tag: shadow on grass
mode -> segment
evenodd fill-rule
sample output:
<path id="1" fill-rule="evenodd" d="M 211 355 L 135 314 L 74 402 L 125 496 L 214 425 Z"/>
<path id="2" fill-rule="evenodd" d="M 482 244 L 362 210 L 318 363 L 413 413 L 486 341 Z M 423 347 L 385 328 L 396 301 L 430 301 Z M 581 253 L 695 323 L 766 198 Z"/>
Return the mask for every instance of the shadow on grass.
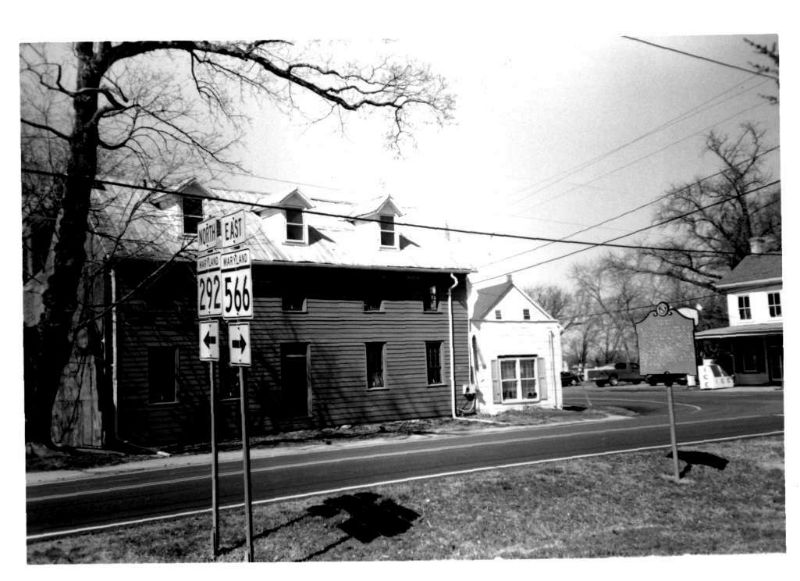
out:
<path id="1" fill-rule="evenodd" d="M 701 465 L 710 467 L 721 471 L 724 470 L 729 462 L 729 460 L 708 452 L 679 450 L 678 453 L 678 459 L 684 461 L 686 464 L 678 476 L 683 479 L 691 470 L 693 465 Z M 673 458 L 671 450 L 666 456 L 668 458 Z"/>
<path id="2" fill-rule="evenodd" d="M 346 534 L 334 542 L 300 560 L 308 561 L 320 556 L 351 539 L 355 539 L 366 545 L 380 537 L 392 537 L 405 533 L 413 526 L 413 522 L 419 518 L 420 514 L 410 509 L 397 504 L 394 500 L 385 498 L 375 493 L 365 492 L 351 495 L 345 495 L 325 500 L 322 504 L 307 508 L 307 515 L 329 519 L 337 516 L 342 513 L 349 514 L 349 518 L 336 526 Z"/>
<path id="3" fill-rule="evenodd" d="M 263 530 L 253 535 L 253 542 L 266 537 L 279 531 L 284 528 L 289 527 L 309 517 L 311 515 L 305 514 L 272 528 Z M 246 539 L 242 539 L 239 541 L 229 545 L 223 545 L 218 548 L 218 555 L 225 555 L 245 546 L 246 544 Z"/>

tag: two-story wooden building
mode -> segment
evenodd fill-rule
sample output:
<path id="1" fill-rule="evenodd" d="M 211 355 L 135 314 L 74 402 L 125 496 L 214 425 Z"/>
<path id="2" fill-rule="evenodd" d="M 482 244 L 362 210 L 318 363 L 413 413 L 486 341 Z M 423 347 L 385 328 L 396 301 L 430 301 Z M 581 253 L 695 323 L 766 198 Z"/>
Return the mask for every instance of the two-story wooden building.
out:
<path id="1" fill-rule="evenodd" d="M 155 194 L 119 188 L 98 189 L 94 194 L 93 253 L 102 272 L 93 299 L 101 344 L 96 384 L 105 442 L 114 439 L 150 446 L 207 441 L 209 430 L 209 364 L 199 361 L 195 238 L 199 221 L 245 208 L 247 237 L 253 264 L 254 317 L 251 323 L 252 366 L 245 371 L 252 435 L 279 430 L 453 415 L 461 386 L 469 381 L 466 276 L 471 268 L 454 258 L 444 233 L 403 227 L 395 222 L 404 212 L 389 195 L 358 207 L 345 202 L 312 198 L 295 189 L 272 195 L 208 189 L 192 180 L 173 194 Z M 239 430 L 238 370 L 228 365 L 226 323 L 220 322 L 221 359 L 213 374 L 219 388 L 219 427 L 222 437 L 235 437 Z M 61 430 L 60 439 L 70 441 L 69 434 Z M 59 399 L 68 400 L 74 389 Z"/>
<path id="2" fill-rule="evenodd" d="M 755 239 L 750 241 L 752 254 L 748 255 L 729 273 L 714 286 L 727 295 L 729 326 L 695 333 L 703 356 L 714 358 L 729 374 L 734 375 L 736 385 L 774 385 L 783 383 L 783 319 L 781 254 L 763 252 L 763 240 Z"/>

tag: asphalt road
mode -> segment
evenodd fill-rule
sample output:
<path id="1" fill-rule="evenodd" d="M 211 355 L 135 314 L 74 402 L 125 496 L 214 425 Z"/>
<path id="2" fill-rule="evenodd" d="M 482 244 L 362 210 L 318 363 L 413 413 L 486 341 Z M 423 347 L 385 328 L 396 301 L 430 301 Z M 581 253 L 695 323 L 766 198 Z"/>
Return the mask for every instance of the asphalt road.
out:
<path id="1" fill-rule="evenodd" d="M 615 406 L 636 412 L 638 416 L 610 421 L 588 421 L 571 424 L 508 429 L 465 435 L 442 435 L 429 438 L 356 447 L 333 448 L 252 459 L 252 492 L 254 502 L 269 502 L 321 493 L 331 494 L 384 483 L 619 451 L 665 447 L 670 444 L 665 388 L 639 387 L 594 388 L 580 386 L 565 388 L 564 406 Z M 200 465 L 131 471 L 106 476 L 27 486 L 28 539 L 68 532 L 210 509 L 210 466 Z M 782 392 L 769 389 L 758 391 L 691 391 L 675 388 L 678 444 L 713 439 L 773 433 L 784 430 Z M 241 461 L 233 461 L 220 464 L 220 507 L 241 505 L 243 494 Z"/>

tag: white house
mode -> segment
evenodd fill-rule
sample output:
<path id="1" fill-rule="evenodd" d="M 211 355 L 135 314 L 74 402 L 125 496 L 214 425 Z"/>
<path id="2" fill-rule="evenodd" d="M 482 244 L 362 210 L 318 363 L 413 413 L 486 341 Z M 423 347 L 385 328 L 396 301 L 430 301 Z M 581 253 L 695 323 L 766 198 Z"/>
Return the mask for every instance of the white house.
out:
<path id="1" fill-rule="evenodd" d="M 477 407 L 480 412 L 494 414 L 511 409 L 521 409 L 531 405 L 559 409 L 562 405 L 560 371 L 562 366 L 561 329 L 558 321 L 554 319 L 535 301 L 515 285 L 510 276 L 503 283 L 488 287 L 471 289 L 468 304 L 470 316 L 470 355 L 471 383 L 475 387 Z"/>
<path id="2" fill-rule="evenodd" d="M 716 284 L 716 288 L 727 295 L 729 326 L 697 332 L 694 337 L 699 341 L 704 355 L 713 357 L 729 373 L 735 375 L 735 382 L 740 385 L 754 385 L 781 384 L 783 380 L 783 319 L 781 254 L 763 252 L 763 240 L 754 238 L 751 242 L 751 254 L 747 256 L 729 273 Z"/>

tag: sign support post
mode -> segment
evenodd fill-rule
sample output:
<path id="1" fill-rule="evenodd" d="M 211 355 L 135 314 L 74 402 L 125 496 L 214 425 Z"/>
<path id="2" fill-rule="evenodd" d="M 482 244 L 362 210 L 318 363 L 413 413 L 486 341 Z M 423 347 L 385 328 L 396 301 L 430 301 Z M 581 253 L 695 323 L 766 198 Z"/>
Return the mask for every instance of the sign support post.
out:
<path id="1" fill-rule="evenodd" d="M 640 371 L 643 375 L 650 375 L 656 378 L 656 382 L 664 382 L 667 397 L 670 433 L 670 443 L 675 483 L 680 481 L 679 461 L 677 445 L 676 426 L 673 391 L 673 383 L 680 375 L 685 375 L 689 385 L 689 377 L 695 375 L 697 368 L 694 335 L 694 329 L 697 317 L 687 316 L 685 309 L 673 310 L 668 303 L 662 301 L 636 325 L 637 339 L 639 347 Z"/>
<path id="2" fill-rule="evenodd" d="M 212 555 L 215 560 L 217 558 L 219 545 L 219 518 L 218 495 L 218 454 L 216 432 L 215 410 L 216 406 L 216 393 L 214 379 L 214 364 L 212 360 L 209 364 L 210 396 L 210 420 L 212 459 L 212 529 L 211 533 Z"/>
<path id="3" fill-rule="evenodd" d="M 243 368 L 239 367 L 240 400 L 241 404 L 242 435 L 243 456 L 244 498 L 245 503 L 246 523 L 247 561 L 252 563 L 254 560 L 252 515 L 250 458 L 249 441 L 247 429 L 247 394 L 244 381 L 244 375 Z"/>
<path id="4" fill-rule="evenodd" d="M 675 481 L 679 482 L 680 478 L 678 452 L 677 448 L 676 429 L 676 425 L 674 409 L 672 385 L 671 384 L 667 386 L 668 411 L 669 415 L 670 431 L 672 455 Z"/>
<path id="5" fill-rule="evenodd" d="M 241 414 L 241 431 L 243 458 L 244 499 L 246 522 L 246 562 L 254 562 L 251 481 L 250 452 L 248 429 L 248 403 L 243 367 L 251 367 L 250 325 L 241 320 L 253 318 L 253 294 L 250 249 L 242 244 L 246 241 L 246 213 L 241 210 L 233 214 L 221 217 L 219 226 L 220 245 L 222 249 L 219 262 L 220 284 L 212 287 L 213 298 L 217 298 L 216 291 L 220 291 L 221 302 L 219 306 L 222 317 L 228 324 L 229 364 L 238 368 Z M 217 303 L 213 303 L 213 308 L 217 308 Z"/>

